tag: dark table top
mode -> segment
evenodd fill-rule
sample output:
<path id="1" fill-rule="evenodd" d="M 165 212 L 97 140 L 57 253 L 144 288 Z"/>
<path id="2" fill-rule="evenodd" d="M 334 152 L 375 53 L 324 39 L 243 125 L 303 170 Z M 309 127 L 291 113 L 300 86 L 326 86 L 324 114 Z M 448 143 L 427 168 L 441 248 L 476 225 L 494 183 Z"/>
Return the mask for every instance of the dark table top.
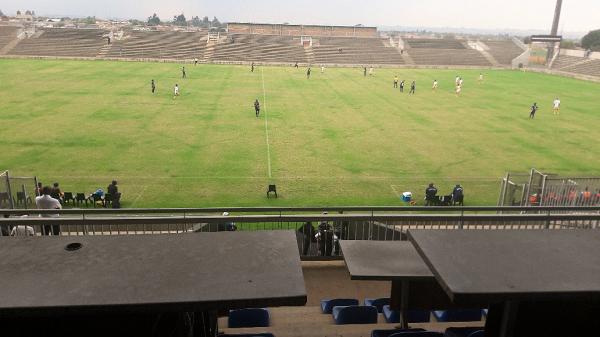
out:
<path id="1" fill-rule="evenodd" d="M 295 234 L 291 231 L 265 231 L 261 232 L 239 232 L 199 233 L 175 235 L 154 235 L 10 238 L 0 238 L 0 314 L 35 314 L 98 313 L 102 312 L 119 313 L 222 310 L 231 308 L 294 305 L 305 305 L 306 294 Z M 83 243 L 81 250 L 69 252 L 64 249 L 66 245 L 75 242 Z"/>
<path id="2" fill-rule="evenodd" d="M 435 231 L 429 230 L 414 231 L 410 230 L 409 238 L 452 301 L 457 304 L 479 304 L 501 302 L 508 300 L 548 300 L 587 301 L 600 299 L 600 231 L 588 230 L 516 230 L 512 231 L 458 230 Z"/>
<path id="3" fill-rule="evenodd" d="M 406 241 L 353 241 L 345 240 L 341 242 L 341 247 L 346 264 L 352 280 L 412 280 L 433 279 L 433 275 L 429 269 L 410 242 Z"/>

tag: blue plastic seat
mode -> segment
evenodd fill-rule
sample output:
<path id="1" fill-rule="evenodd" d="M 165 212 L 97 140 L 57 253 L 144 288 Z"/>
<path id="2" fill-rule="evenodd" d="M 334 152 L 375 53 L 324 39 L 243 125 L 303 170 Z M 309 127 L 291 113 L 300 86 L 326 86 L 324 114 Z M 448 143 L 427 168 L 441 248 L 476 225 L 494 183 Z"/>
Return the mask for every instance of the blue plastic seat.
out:
<path id="1" fill-rule="evenodd" d="M 381 312 L 382 314 L 383 306 L 386 305 L 390 305 L 390 298 L 365 298 L 364 303 L 365 306 L 375 306 L 380 314 Z"/>
<path id="2" fill-rule="evenodd" d="M 338 306 L 354 306 L 359 305 L 359 301 L 356 299 L 323 299 L 322 301 L 321 299 L 321 304 L 322 312 L 325 314 L 331 314 L 332 312 L 333 307 Z"/>
<path id="3" fill-rule="evenodd" d="M 436 332 L 428 331 L 420 331 L 422 332 L 415 331 L 413 331 L 408 332 L 404 332 L 396 333 L 388 337 L 442 337 L 445 335 L 444 334 Z"/>
<path id="4" fill-rule="evenodd" d="M 433 313 L 436 318 L 438 322 L 460 322 L 481 321 L 482 317 L 481 309 L 450 309 L 452 310 L 434 311 Z"/>
<path id="5" fill-rule="evenodd" d="M 450 327 L 445 330 L 444 337 L 467 337 L 471 336 L 471 334 L 481 331 L 485 328 L 482 327 Z"/>
<path id="6" fill-rule="evenodd" d="M 430 322 L 430 312 L 426 310 L 409 310 L 407 316 L 409 323 L 423 323 Z M 389 305 L 383 305 L 383 315 L 387 323 L 400 323 L 400 311 L 392 310 Z"/>
<path id="7" fill-rule="evenodd" d="M 426 331 L 426 330 L 419 328 L 411 328 L 409 329 L 377 329 L 372 331 L 371 336 L 372 337 L 388 337 L 394 334 L 396 334 L 402 332 L 417 332 Z"/>
<path id="8" fill-rule="evenodd" d="M 373 306 L 360 306 L 356 305 L 354 306 L 335 306 L 332 311 L 333 316 L 335 323 L 339 325 L 348 324 L 376 324 L 377 322 L 378 314 L 377 309 Z"/>
<path id="9" fill-rule="evenodd" d="M 269 327 L 269 312 L 267 309 L 257 308 L 251 308 L 247 309 L 230 310 L 228 318 L 228 328 L 240 328 L 263 327 Z"/>
<path id="10" fill-rule="evenodd" d="M 485 318 L 487 318 L 488 313 L 488 309 L 482 309 L 482 316 Z"/>

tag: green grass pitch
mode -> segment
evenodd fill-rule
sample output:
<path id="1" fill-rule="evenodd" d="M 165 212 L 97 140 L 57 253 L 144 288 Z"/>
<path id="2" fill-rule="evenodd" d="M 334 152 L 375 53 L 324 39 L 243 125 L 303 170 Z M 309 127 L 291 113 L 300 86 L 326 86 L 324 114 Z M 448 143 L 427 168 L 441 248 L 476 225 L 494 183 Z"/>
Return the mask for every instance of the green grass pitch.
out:
<path id="1" fill-rule="evenodd" d="M 1 60 L 0 65 L 0 169 L 9 169 L 13 175 L 37 176 L 45 183 L 60 182 L 64 191 L 89 193 L 117 178 L 125 207 L 291 206 L 358 205 L 400 205 L 398 194 L 411 190 L 421 202 L 426 184 L 433 181 L 444 195 L 458 182 L 465 187 L 466 205 L 494 205 L 498 195 L 500 178 L 508 171 L 527 171 L 532 167 L 560 175 L 597 176 L 600 166 L 598 130 L 600 123 L 600 88 L 598 84 L 543 74 L 486 69 L 484 84 L 476 83 L 480 70 L 376 69 L 373 77 L 363 77 L 362 69 L 327 68 L 323 75 L 316 66 L 309 81 L 304 68 L 258 67 L 253 74 L 248 66 L 186 65 L 188 79 L 181 79 L 181 64 L 90 61 Z M 417 80 L 417 93 L 413 97 L 393 89 L 392 82 L 395 74 L 408 81 Z M 466 80 L 461 98 L 454 95 L 454 79 L 457 74 Z M 277 200 L 264 197 L 268 183 L 276 183 L 280 196 Z M 561 116 L 553 116 L 551 105 L 557 95 L 562 101 Z M 529 106 L 536 101 L 541 108 L 535 120 L 528 120 Z M 252 102 L 258 97 L 264 113 L 255 119 Z M 158 93 L 150 94 L 150 79 L 156 79 Z M 180 84 L 181 96 L 173 99 L 173 84 Z M 435 78 L 441 85 L 435 93 L 430 86 Z"/>

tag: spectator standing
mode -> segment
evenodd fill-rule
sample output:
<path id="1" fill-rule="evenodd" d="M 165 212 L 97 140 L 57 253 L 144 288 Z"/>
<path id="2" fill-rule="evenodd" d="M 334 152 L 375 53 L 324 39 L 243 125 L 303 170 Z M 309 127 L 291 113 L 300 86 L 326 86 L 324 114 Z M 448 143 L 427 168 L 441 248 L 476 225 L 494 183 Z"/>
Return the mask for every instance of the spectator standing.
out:
<path id="1" fill-rule="evenodd" d="M 437 189 L 434 185 L 433 183 L 430 183 L 425 192 L 425 205 L 428 206 L 432 206 L 436 205 L 438 200 L 437 195 L 438 190 Z"/>
<path id="2" fill-rule="evenodd" d="M 50 186 L 46 186 L 42 188 L 42 196 L 36 197 L 35 202 L 38 209 L 63 209 L 59 201 L 51 196 L 53 190 Z M 51 232 L 53 236 L 54 235 L 60 235 L 60 225 L 43 225 L 43 235 L 50 235 Z M 59 216 L 56 214 L 42 214 L 41 217 L 44 218 L 55 218 Z"/>
<path id="3" fill-rule="evenodd" d="M 454 188 L 452 194 L 452 199 L 453 205 L 457 205 L 463 206 L 464 195 L 464 191 L 463 187 L 459 184 L 457 184 Z"/>
<path id="4" fill-rule="evenodd" d="M 309 252 L 311 241 L 312 243 L 314 239 L 315 241 L 315 236 L 316 232 L 311 222 L 305 222 L 301 228 L 298 229 L 299 233 L 303 235 L 303 241 L 302 254 L 303 256 L 307 256 Z"/>
<path id="5" fill-rule="evenodd" d="M 154 94 L 156 89 L 156 87 L 154 79 L 152 79 L 151 82 L 151 90 L 152 94 Z"/>

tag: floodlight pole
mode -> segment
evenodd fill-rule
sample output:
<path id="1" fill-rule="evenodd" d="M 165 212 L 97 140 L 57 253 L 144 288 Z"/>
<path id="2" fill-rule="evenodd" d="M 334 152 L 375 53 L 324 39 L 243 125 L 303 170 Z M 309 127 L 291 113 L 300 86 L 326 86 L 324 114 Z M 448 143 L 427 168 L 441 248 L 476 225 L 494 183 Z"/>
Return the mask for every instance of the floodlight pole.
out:
<path id="1" fill-rule="evenodd" d="M 557 36 L 558 34 L 558 29 L 560 20 L 562 5 L 562 0 L 557 0 L 552 28 L 551 33 L 552 36 Z M 550 46 L 548 47 L 547 58 L 548 66 L 551 66 L 552 59 L 554 55 L 554 48 L 557 44 L 555 42 L 554 46 Z"/>
<path id="2" fill-rule="evenodd" d="M 562 0 L 557 0 L 554 17 L 551 33 L 551 35 L 555 36 L 558 34 L 558 30 L 561 13 L 562 4 Z"/>

